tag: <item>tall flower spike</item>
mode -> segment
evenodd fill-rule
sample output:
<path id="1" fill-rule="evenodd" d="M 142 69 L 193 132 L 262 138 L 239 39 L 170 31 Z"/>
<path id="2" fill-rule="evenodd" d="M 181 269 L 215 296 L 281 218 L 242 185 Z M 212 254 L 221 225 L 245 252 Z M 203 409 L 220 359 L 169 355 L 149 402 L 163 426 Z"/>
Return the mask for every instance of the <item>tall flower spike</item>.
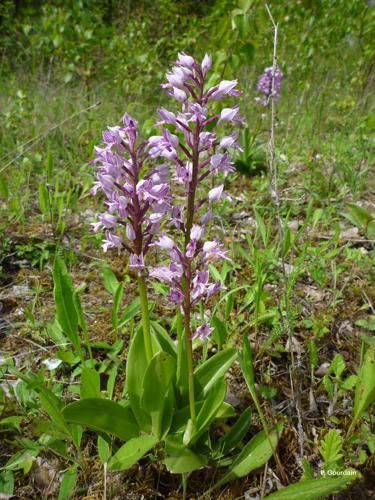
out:
<path id="1" fill-rule="evenodd" d="M 130 266 L 141 271 L 144 267 L 144 257 L 148 251 L 154 235 L 164 217 L 171 207 L 169 202 L 170 196 L 166 165 L 162 165 L 149 171 L 142 177 L 143 166 L 150 158 L 150 153 L 146 151 L 147 142 L 138 143 L 138 124 L 129 114 L 125 114 L 123 121 L 123 127 L 110 127 L 103 134 L 104 146 L 95 148 L 96 157 L 93 163 L 97 164 L 96 181 L 92 190 L 95 195 L 99 189 L 105 194 L 105 200 L 106 212 L 98 215 L 98 221 L 93 224 L 94 230 L 106 229 L 102 250 L 106 251 L 110 248 L 116 248 L 119 252 L 124 249 L 130 253 Z"/>
<path id="2" fill-rule="evenodd" d="M 175 242 L 168 236 L 163 236 L 154 244 L 165 250 L 169 258 L 169 265 L 153 269 L 150 275 L 170 285 L 170 300 L 176 304 L 181 304 L 185 315 L 189 317 L 191 308 L 200 301 L 206 300 L 220 290 L 220 283 L 210 283 L 208 265 L 216 259 L 228 258 L 218 241 L 204 241 L 208 229 L 207 226 L 212 219 L 212 205 L 220 201 L 224 195 L 224 186 L 221 178 L 221 183 L 209 190 L 208 194 L 200 195 L 201 188 L 206 184 L 204 180 L 210 176 L 213 180 L 234 171 L 230 157 L 229 151 L 240 147 L 237 141 L 238 134 L 224 135 L 219 137 L 212 125 L 243 123 L 238 106 L 223 109 L 218 113 L 211 113 L 212 103 L 231 97 L 236 97 L 242 94 L 237 88 L 237 80 L 225 80 L 210 88 L 206 86 L 207 76 L 212 64 L 211 57 L 206 54 L 201 64 L 185 53 L 181 53 L 171 70 L 166 74 L 167 82 L 161 87 L 180 104 L 180 111 L 172 111 L 163 108 L 158 111 L 161 119 L 156 125 L 169 127 L 162 129 L 161 134 L 149 139 L 149 156 L 164 158 L 174 165 L 174 177 L 177 183 L 185 188 L 186 205 L 173 207 L 171 222 L 183 231 L 184 240 Z M 206 327 L 196 331 L 208 335 L 211 330 Z M 190 329 L 190 325 L 186 325 L 186 329 Z"/>
<path id="3" fill-rule="evenodd" d="M 212 205 L 221 200 L 224 195 L 222 179 L 208 192 L 201 192 L 209 177 L 214 181 L 234 170 L 229 153 L 231 149 L 239 148 L 236 134 L 218 137 L 215 127 L 222 123 L 235 124 L 243 122 L 238 106 L 222 109 L 220 113 L 212 112 L 212 104 L 230 97 L 236 97 L 241 94 L 237 89 L 237 80 L 230 81 L 225 80 L 207 89 L 207 75 L 211 67 L 211 57 L 206 55 L 201 64 L 185 53 L 181 53 L 171 70 L 166 76 L 168 82 L 161 86 L 180 106 L 179 112 L 172 112 L 164 108 L 159 110 L 160 120 L 157 125 L 168 125 L 160 134 L 149 139 L 149 156 L 164 158 L 174 166 L 176 185 L 182 185 L 185 192 L 186 202 L 185 206 L 174 206 L 171 213 L 171 223 L 183 232 L 183 241 L 175 241 L 169 236 L 163 235 L 155 244 L 166 252 L 169 263 L 151 270 L 150 275 L 169 285 L 170 291 L 169 297 L 171 302 L 181 307 L 184 318 L 185 346 L 187 354 L 190 414 L 193 428 L 195 424 L 195 413 L 192 344 L 193 337 L 203 340 L 211 334 L 212 328 L 206 324 L 200 325 L 192 334 L 191 317 L 194 307 L 200 302 L 205 301 L 220 290 L 221 286 L 220 282 L 210 282 L 209 263 L 228 258 L 219 241 L 205 240 L 209 224 L 212 219 Z"/>

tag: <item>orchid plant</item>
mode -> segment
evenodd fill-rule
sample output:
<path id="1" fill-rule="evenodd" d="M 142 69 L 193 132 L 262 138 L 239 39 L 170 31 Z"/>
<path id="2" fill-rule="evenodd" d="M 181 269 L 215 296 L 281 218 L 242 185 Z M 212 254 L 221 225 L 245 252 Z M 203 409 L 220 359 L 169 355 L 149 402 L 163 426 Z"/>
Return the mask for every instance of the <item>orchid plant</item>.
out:
<path id="1" fill-rule="evenodd" d="M 137 122 L 126 113 L 122 127 L 110 127 L 103 135 L 103 146 L 96 148 L 96 181 L 92 192 L 104 192 L 105 212 L 99 215 L 93 230 L 105 230 L 103 250 L 113 249 L 129 254 L 129 267 L 136 271 L 141 305 L 142 325 L 133 336 L 126 362 L 125 399 L 119 403 L 101 398 L 84 398 L 67 406 L 63 412 L 65 420 L 96 430 L 107 439 L 111 435 L 126 441 L 109 460 L 109 469 L 122 470 L 131 466 L 157 445 L 161 458 L 170 472 L 182 474 L 185 492 L 187 475 L 194 470 L 204 467 L 209 461 L 217 466 L 229 465 L 229 470 L 217 485 L 243 475 L 267 461 L 276 445 L 279 428 L 264 435 L 260 432 L 237 455 L 224 458 L 241 443 L 250 426 L 250 410 L 246 410 L 228 432 L 215 442 L 211 438 L 211 430 L 214 423 L 235 415 L 233 407 L 225 401 L 227 386 L 224 375 L 238 356 L 236 349 L 228 347 L 194 366 L 193 342 L 196 338 L 205 343 L 213 330 L 206 314 L 200 316 L 205 319 L 197 327 L 193 317 L 198 304 L 202 308 L 213 295 L 220 292 L 221 284 L 211 279 L 209 265 L 223 259 L 230 260 L 220 239 L 210 237 L 210 229 L 215 218 L 213 205 L 225 197 L 224 184 L 226 176 L 234 170 L 229 151 L 240 147 L 237 141 L 238 131 L 225 136 L 222 127 L 239 125 L 243 122 L 238 105 L 220 108 L 219 100 L 241 96 L 236 80 L 209 85 L 207 76 L 211 68 L 211 59 L 207 54 L 201 63 L 183 52 L 166 75 L 167 81 L 162 87 L 178 106 L 177 110 L 158 109 L 160 134 L 143 141 L 139 139 Z M 146 287 L 151 279 L 165 283 L 169 290 L 168 301 L 176 310 L 177 342 L 173 342 L 167 331 L 150 321 Z M 240 357 L 244 372 L 251 382 L 251 354 L 247 345 Z M 155 266 L 155 257 L 160 260 Z"/>

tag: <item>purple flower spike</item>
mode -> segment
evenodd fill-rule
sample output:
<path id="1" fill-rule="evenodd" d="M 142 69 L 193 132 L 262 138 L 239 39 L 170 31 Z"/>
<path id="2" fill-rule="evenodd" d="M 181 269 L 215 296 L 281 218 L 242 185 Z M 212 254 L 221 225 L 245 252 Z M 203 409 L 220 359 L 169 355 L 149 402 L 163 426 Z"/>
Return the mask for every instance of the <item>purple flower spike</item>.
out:
<path id="1" fill-rule="evenodd" d="M 94 230 L 106 229 L 105 237 L 102 250 L 106 251 L 110 248 L 116 248 L 119 252 L 125 248 L 130 254 L 130 267 L 136 269 L 140 272 L 145 268 L 144 259 L 162 220 L 171 209 L 167 165 L 162 165 L 149 169 L 146 175 L 141 175 L 145 163 L 150 161 L 151 153 L 147 149 L 147 142 L 138 143 L 138 123 L 128 113 L 123 116 L 123 127 L 109 127 L 107 131 L 103 133 L 104 147 L 95 147 L 96 157 L 93 162 L 97 165 L 96 181 L 92 191 L 95 195 L 99 189 L 105 194 L 105 200 L 106 212 L 98 215 L 98 221 L 93 224 Z M 164 148 L 173 147 L 173 137 L 166 133 L 164 139 Z"/>
<path id="2" fill-rule="evenodd" d="M 257 91 L 263 94 L 264 98 L 256 98 L 256 102 L 257 102 L 265 106 L 268 104 L 272 95 L 273 67 L 267 67 L 261 76 L 257 85 Z M 280 96 L 281 87 L 283 75 L 279 66 L 277 64 L 275 68 L 274 79 L 274 92 L 273 99 L 278 100 Z"/>
<path id="3" fill-rule="evenodd" d="M 234 170 L 228 150 L 240 149 L 238 142 L 238 132 L 227 135 L 218 134 L 214 127 L 223 123 L 224 127 L 244 123 L 237 106 L 224 108 L 217 114 L 217 102 L 229 98 L 237 97 L 242 94 L 237 88 L 237 80 L 223 80 L 211 88 L 207 88 L 207 75 L 212 65 L 211 57 L 206 54 L 201 63 L 185 53 L 180 53 L 173 67 L 166 75 L 167 83 L 162 85 L 168 95 L 178 102 L 180 109 L 171 111 L 164 108 L 159 110 L 160 121 L 156 124 L 163 127 L 160 135 L 152 136 L 148 141 L 150 157 L 163 157 L 175 167 L 173 177 L 177 185 L 185 191 L 186 204 L 173 206 L 169 226 L 173 226 L 182 231 L 183 239 L 164 234 L 153 244 L 165 252 L 168 264 L 150 270 L 150 276 L 168 284 L 170 288 L 169 298 L 172 303 L 181 306 L 185 317 L 185 327 L 188 339 L 192 338 L 190 331 L 190 319 L 192 310 L 199 302 L 206 301 L 221 290 L 221 284 L 210 280 L 209 265 L 218 260 L 230 260 L 218 241 L 204 241 L 213 217 L 213 205 L 222 199 L 224 191 L 223 179 Z M 193 338 L 206 338 L 213 330 L 204 324 L 195 331 Z"/>

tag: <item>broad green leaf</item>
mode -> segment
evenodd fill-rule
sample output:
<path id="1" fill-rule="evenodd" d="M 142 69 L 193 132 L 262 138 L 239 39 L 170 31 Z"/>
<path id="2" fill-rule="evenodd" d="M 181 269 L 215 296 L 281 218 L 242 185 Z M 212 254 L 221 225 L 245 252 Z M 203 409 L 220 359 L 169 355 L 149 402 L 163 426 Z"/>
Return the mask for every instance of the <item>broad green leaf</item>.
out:
<path id="1" fill-rule="evenodd" d="M 38 446 L 38 448 L 26 448 L 18 452 L 9 459 L 4 468 L 12 471 L 23 470 L 24 474 L 27 474 L 30 470 L 33 464 L 35 459 L 38 455 L 41 450 Z"/>
<path id="2" fill-rule="evenodd" d="M 81 376 L 80 393 L 81 399 L 92 398 L 101 398 L 100 387 L 100 376 L 98 372 L 94 369 L 88 368 L 83 368 Z"/>
<path id="3" fill-rule="evenodd" d="M 328 371 L 328 374 L 333 373 L 334 373 L 337 378 L 340 378 L 343 372 L 345 371 L 346 367 L 345 362 L 342 355 L 340 354 L 336 354 L 334 358 Z"/>
<path id="4" fill-rule="evenodd" d="M 196 369 L 194 373 L 195 395 L 198 400 L 203 398 L 218 379 L 222 378 L 237 357 L 237 351 L 234 349 L 229 349 L 219 352 L 203 363 Z"/>
<path id="5" fill-rule="evenodd" d="M 113 272 L 109 267 L 105 266 L 103 269 L 102 274 L 105 290 L 106 289 L 110 294 L 115 295 L 116 292 L 120 283 L 117 278 L 115 274 Z"/>
<path id="6" fill-rule="evenodd" d="M 356 470 L 354 475 L 344 475 L 340 477 L 330 478 L 309 479 L 298 483 L 292 484 L 266 497 L 267 499 L 274 500 L 315 500 L 325 498 L 346 488 L 350 482 L 361 477 L 361 476 Z"/>
<path id="7" fill-rule="evenodd" d="M 189 448 L 184 446 L 179 438 L 169 437 L 165 440 L 166 457 L 164 462 L 169 472 L 183 474 L 202 468 L 207 464 L 207 457 L 197 454 Z"/>
<path id="8" fill-rule="evenodd" d="M 323 440 L 321 444 L 320 453 L 325 461 L 325 465 L 328 466 L 332 465 L 339 461 L 342 457 L 342 440 L 336 429 L 332 429 L 325 435 Z"/>
<path id="9" fill-rule="evenodd" d="M 73 496 L 76 485 L 77 479 L 78 474 L 76 468 L 71 468 L 64 473 L 61 483 L 58 498 L 58 500 L 69 500 Z"/>
<path id="10" fill-rule="evenodd" d="M 78 450 L 80 449 L 80 445 L 83 433 L 83 429 L 81 425 L 75 424 L 70 424 L 69 427 L 70 432 L 73 442 Z"/>
<path id="11" fill-rule="evenodd" d="M 126 365 L 126 380 L 125 378 L 126 389 L 134 414 L 142 431 L 149 433 L 151 432 L 151 421 L 149 416 L 141 407 L 140 401 L 143 390 L 143 380 L 147 367 L 147 362 L 143 337 L 143 332 L 142 328 L 138 328 L 131 342 Z"/>
<path id="12" fill-rule="evenodd" d="M 98 435 L 97 445 L 99 458 L 102 463 L 103 464 L 107 463 L 111 455 L 110 442 L 108 438 L 108 436 Z"/>
<path id="13" fill-rule="evenodd" d="M 146 370 L 143 380 L 143 389 L 141 397 L 141 408 L 151 415 L 153 433 L 161 438 L 161 424 L 165 406 L 167 393 L 172 389 L 172 381 L 175 376 L 176 368 L 176 360 L 166 352 L 159 351 L 152 359 Z"/>
<path id="14" fill-rule="evenodd" d="M 166 352 L 170 355 L 177 361 L 177 350 L 176 346 L 168 333 L 160 324 L 155 321 L 151 321 L 151 328 L 154 335 L 162 350 Z"/>
<path id="15" fill-rule="evenodd" d="M 125 407 L 119 404 L 106 399 L 90 398 L 72 403 L 65 407 L 62 412 L 67 421 L 110 434 L 111 434 L 125 441 L 139 435 L 139 429 L 129 405 Z"/>
<path id="16" fill-rule="evenodd" d="M 363 362 L 358 374 L 358 379 L 355 392 L 354 405 L 354 416 L 351 428 L 354 424 L 366 410 L 375 400 L 375 346 L 372 345 L 368 347 L 364 356 Z"/>
<path id="17" fill-rule="evenodd" d="M 232 405 L 224 401 L 220 407 L 216 415 L 215 414 L 215 419 L 227 419 L 236 416 L 236 412 Z"/>
<path id="18" fill-rule="evenodd" d="M 57 318 L 61 327 L 83 360 L 83 356 L 78 331 L 78 318 L 75 305 L 74 294 L 74 290 L 70 276 L 69 276 L 64 262 L 57 256 L 55 262 L 53 270 L 54 286 L 54 297 L 56 306 Z"/>
<path id="19" fill-rule="evenodd" d="M 219 410 L 225 398 L 227 385 L 225 380 L 221 378 L 212 386 L 210 390 L 207 394 L 204 400 L 202 407 L 199 412 L 196 419 L 196 428 L 193 433 L 191 438 L 193 442 L 202 432 L 204 432 L 209 425 L 215 417 Z"/>
<path id="20" fill-rule="evenodd" d="M 142 435 L 144 436 L 135 437 L 131 439 L 120 448 L 110 460 L 108 466 L 110 470 L 125 470 L 129 468 L 139 460 L 151 449 L 157 444 L 158 438 L 154 436 L 150 436 Z"/>
<path id="21" fill-rule="evenodd" d="M 70 434 L 69 429 L 61 411 L 62 407 L 62 403 L 50 390 L 43 387 L 39 387 L 35 390 L 37 390 L 39 396 L 39 400 L 43 409 L 44 409 L 52 420 L 57 429 L 64 433 Z"/>
<path id="22" fill-rule="evenodd" d="M 10 470 L 4 470 L 0 472 L 0 495 L 1 493 L 10 497 L 12 497 L 14 492 L 14 475 L 12 471 Z"/>
<path id="23" fill-rule="evenodd" d="M 251 409 L 247 408 L 241 415 L 236 422 L 230 429 L 219 441 L 218 448 L 221 455 L 223 456 L 230 452 L 234 448 L 238 445 L 245 436 L 248 431 L 250 427 L 251 421 Z"/>
<path id="24" fill-rule="evenodd" d="M 171 427 L 171 433 L 176 433 L 182 431 L 186 426 L 190 417 L 190 408 L 188 404 L 182 408 L 174 412 L 173 421 Z M 203 405 L 204 401 L 199 401 L 195 403 L 195 410 L 196 414 L 198 414 Z"/>
<path id="25" fill-rule="evenodd" d="M 254 470 L 264 465 L 271 457 L 273 453 L 270 442 L 263 430 L 253 437 L 250 441 L 242 450 L 233 461 L 227 474 L 217 482 L 214 488 L 218 487 L 236 478 L 245 476 Z M 275 450 L 280 435 L 282 431 L 282 424 L 278 424 L 273 430 L 268 433 L 273 447 Z"/>
<path id="26" fill-rule="evenodd" d="M 365 230 L 366 230 L 368 224 L 374 220 L 374 216 L 364 208 L 354 204 L 348 203 L 346 205 L 349 210 L 350 217 L 347 217 L 349 214 L 342 214 L 346 217 L 357 226 Z"/>

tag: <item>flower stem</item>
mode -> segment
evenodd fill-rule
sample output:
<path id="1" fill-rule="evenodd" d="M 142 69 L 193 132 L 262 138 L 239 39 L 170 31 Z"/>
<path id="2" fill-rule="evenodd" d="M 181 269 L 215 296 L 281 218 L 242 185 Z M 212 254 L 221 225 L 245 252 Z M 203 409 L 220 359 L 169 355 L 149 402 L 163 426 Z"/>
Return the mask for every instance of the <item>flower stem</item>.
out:
<path id="1" fill-rule="evenodd" d="M 138 283 L 139 293 L 141 308 L 142 319 L 143 335 L 147 362 L 150 363 L 153 355 L 152 349 L 152 345 L 150 329 L 150 321 L 149 314 L 147 293 L 145 281 L 143 277 L 139 276 L 138 279 Z"/>
<path id="2" fill-rule="evenodd" d="M 188 387 L 189 399 L 190 415 L 192 423 L 194 429 L 196 420 L 195 406 L 194 383 L 193 360 L 192 342 L 191 338 L 190 319 L 191 314 L 190 293 L 190 264 L 188 270 L 188 276 L 185 285 L 185 293 L 184 316 L 184 326 L 185 336 L 184 334 L 187 360 L 188 372 Z"/>
<path id="3" fill-rule="evenodd" d="M 184 320 L 185 340 L 188 371 L 188 382 L 189 398 L 190 416 L 194 428 L 196 419 L 195 406 L 194 384 L 193 361 L 193 356 L 190 321 L 191 319 L 191 301 L 190 297 L 191 275 L 191 264 L 189 260 L 187 263 L 186 277 L 184 285 L 185 298 L 184 299 Z M 185 243 L 184 247 L 185 253 L 190 240 L 190 235 L 194 217 L 195 205 L 195 197 L 197 184 L 199 164 L 199 138 L 200 128 L 197 123 L 194 135 L 194 142 L 192 150 L 192 179 L 189 186 L 187 205 L 187 217 L 185 229 Z"/>

